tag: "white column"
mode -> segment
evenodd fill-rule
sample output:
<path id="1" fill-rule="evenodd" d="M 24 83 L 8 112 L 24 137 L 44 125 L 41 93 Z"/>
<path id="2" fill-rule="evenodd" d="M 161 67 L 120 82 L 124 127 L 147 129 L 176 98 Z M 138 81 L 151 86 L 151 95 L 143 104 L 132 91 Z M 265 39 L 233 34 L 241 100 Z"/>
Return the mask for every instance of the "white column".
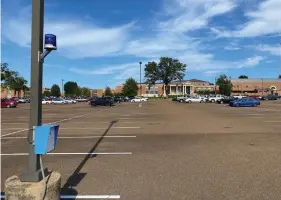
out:
<path id="1" fill-rule="evenodd" d="M 171 85 L 169 85 L 169 94 L 171 94 Z"/>

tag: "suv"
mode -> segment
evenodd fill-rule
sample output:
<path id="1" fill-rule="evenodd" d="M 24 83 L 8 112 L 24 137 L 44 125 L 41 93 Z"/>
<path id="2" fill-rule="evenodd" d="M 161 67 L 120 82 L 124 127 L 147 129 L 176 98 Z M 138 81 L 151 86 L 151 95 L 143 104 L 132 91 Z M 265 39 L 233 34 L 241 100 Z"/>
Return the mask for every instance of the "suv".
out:
<path id="1" fill-rule="evenodd" d="M 95 106 L 99 105 L 108 106 L 112 106 L 114 103 L 114 99 L 111 97 L 100 97 L 102 98 L 97 98 L 91 101 L 90 104 L 92 107 Z"/>
<path id="2" fill-rule="evenodd" d="M 260 99 L 263 100 L 277 100 L 278 98 L 278 96 L 276 95 L 268 95 L 264 96 Z"/>
<path id="3" fill-rule="evenodd" d="M 217 102 L 217 101 L 222 99 L 222 98 L 225 96 L 221 95 L 217 94 L 219 95 L 210 95 L 207 100 L 209 102 L 213 102 L 211 103 Z"/>

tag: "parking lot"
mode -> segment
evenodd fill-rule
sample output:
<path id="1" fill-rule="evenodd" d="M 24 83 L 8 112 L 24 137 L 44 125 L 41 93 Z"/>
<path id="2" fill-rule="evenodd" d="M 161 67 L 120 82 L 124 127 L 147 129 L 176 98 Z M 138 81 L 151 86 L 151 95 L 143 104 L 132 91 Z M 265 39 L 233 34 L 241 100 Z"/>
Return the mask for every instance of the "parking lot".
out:
<path id="1" fill-rule="evenodd" d="M 265 101 L 258 107 L 240 108 L 232 108 L 225 105 L 207 103 L 203 104 L 195 104 L 176 103 L 169 100 L 150 100 L 141 104 L 135 103 L 122 103 L 112 107 L 89 107 L 87 103 L 83 103 L 64 105 L 43 105 L 43 123 L 50 123 L 57 122 L 60 126 L 59 137 L 57 147 L 53 154 L 44 156 L 44 165 L 53 170 L 59 171 L 62 176 L 62 195 L 117 195 L 116 198 L 127 200 L 138 200 L 151 199 L 155 200 L 170 199 L 212 199 L 216 200 L 237 199 L 250 200 L 255 199 L 281 199 L 281 147 L 281 101 Z M 4 190 L 4 181 L 13 174 L 18 174 L 27 167 L 28 156 L 28 149 L 26 137 L 29 119 L 29 104 L 21 104 L 18 108 L 2 109 L 1 140 L 2 146 L 1 150 L 2 171 L 1 190 Z"/>

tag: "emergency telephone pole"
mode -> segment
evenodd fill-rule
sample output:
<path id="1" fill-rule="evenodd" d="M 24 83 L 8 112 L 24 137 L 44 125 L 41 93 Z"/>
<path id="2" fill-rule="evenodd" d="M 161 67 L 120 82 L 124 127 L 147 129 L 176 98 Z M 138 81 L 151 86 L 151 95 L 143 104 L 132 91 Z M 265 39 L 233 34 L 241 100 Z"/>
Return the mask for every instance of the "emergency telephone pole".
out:
<path id="1" fill-rule="evenodd" d="M 32 25 L 31 48 L 31 83 L 30 81 L 31 89 L 30 117 L 28 137 L 29 145 L 29 155 L 28 160 L 29 158 L 28 170 L 20 176 L 21 182 L 38 182 L 42 180 L 42 173 L 40 169 L 40 156 L 34 153 L 34 149 L 33 140 L 34 142 L 33 133 L 33 127 L 41 125 L 42 119 L 42 72 L 43 62 L 40 58 L 40 56 L 43 52 L 43 46 L 44 12 L 44 0 L 32 0 Z"/>

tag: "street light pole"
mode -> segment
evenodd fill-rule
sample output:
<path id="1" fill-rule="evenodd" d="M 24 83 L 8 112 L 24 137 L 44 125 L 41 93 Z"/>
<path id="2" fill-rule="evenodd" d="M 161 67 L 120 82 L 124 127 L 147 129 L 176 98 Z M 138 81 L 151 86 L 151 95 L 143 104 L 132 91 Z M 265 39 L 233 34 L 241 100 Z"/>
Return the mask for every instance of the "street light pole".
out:
<path id="1" fill-rule="evenodd" d="M 140 97 L 142 93 L 142 89 L 141 86 L 142 88 L 141 83 L 141 68 L 142 62 L 139 62 L 140 66 Z"/>
<path id="2" fill-rule="evenodd" d="M 40 170 L 40 156 L 34 153 L 34 149 L 33 140 L 34 142 L 33 133 L 33 126 L 40 126 L 42 121 L 42 73 L 43 61 L 41 61 L 40 56 L 43 52 L 43 40 L 44 18 L 44 0 L 32 0 L 32 27 L 31 50 L 31 90 L 30 117 L 28 137 L 29 145 L 29 163 L 27 172 L 22 174 L 19 179 L 23 182 L 38 182 L 42 180 L 42 173 Z"/>
<path id="3" fill-rule="evenodd" d="M 64 90 L 63 86 L 64 86 L 63 82 L 64 84 L 64 79 L 62 79 L 62 87 L 61 92 L 62 90 L 61 96 L 63 96 Z"/>

